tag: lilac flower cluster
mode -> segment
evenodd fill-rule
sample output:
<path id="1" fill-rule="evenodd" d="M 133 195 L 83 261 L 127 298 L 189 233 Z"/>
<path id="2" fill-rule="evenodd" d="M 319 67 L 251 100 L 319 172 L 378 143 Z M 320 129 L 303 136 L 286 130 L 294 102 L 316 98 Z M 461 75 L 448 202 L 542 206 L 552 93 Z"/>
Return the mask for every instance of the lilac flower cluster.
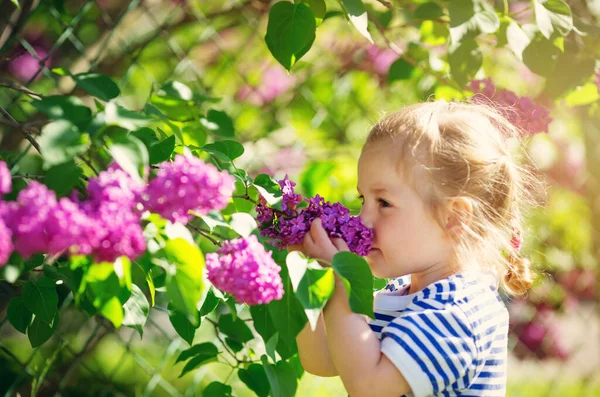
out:
<path id="1" fill-rule="evenodd" d="M 5 264 L 13 249 L 25 258 L 37 253 L 91 255 L 97 261 L 113 261 L 123 255 L 135 260 L 147 249 L 142 227 L 141 214 L 144 209 L 157 212 L 170 220 L 186 223 L 191 217 L 189 210 L 205 213 L 213 209 L 221 209 L 229 202 L 234 188 L 234 178 L 197 158 L 177 155 L 173 163 L 163 163 L 157 176 L 149 185 L 136 181 L 115 163 L 94 178 L 90 178 L 87 188 L 88 199 L 80 202 L 76 194 L 57 200 L 55 193 L 39 182 L 33 181 L 18 194 L 16 202 L 0 202 L 0 265 Z M 11 191 L 11 175 L 5 163 L 0 161 L 0 194 Z"/>
<path id="2" fill-rule="evenodd" d="M 547 109 L 528 97 L 520 97 L 513 92 L 505 89 L 498 89 L 490 78 L 481 80 L 475 80 L 470 83 L 470 89 L 474 92 L 473 101 L 486 104 L 491 100 L 492 104 L 498 108 L 511 123 L 522 130 L 527 135 L 532 135 L 539 132 L 547 132 L 550 124 L 552 120 Z"/>
<path id="3" fill-rule="evenodd" d="M 191 155 L 177 155 L 172 163 L 162 163 L 156 177 L 150 183 L 146 191 L 145 205 L 150 211 L 161 214 L 164 218 L 186 224 L 194 216 L 187 212 L 192 210 L 203 215 L 214 209 L 223 209 L 228 203 L 234 191 L 234 178 L 224 170 L 220 171 L 212 165 L 207 164 L 200 159 Z"/>
<path id="4" fill-rule="evenodd" d="M 299 212 L 296 211 L 296 207 L 302 200 L 301 195 L 295 194 L 293 188 L 296 184 L 286 177 L 278 182 L 283 192 L 283 199 L 282 212 L 268 206 L 265 200 L 261 197 L 257 210 L 258 214 L 257 219 L 260 224 L 261 235 L 272 240 L 273 244 L 279 248 L 284 248 L 290 245 L 301 244 L 305 234 L 309 231 L 312 221 L 317 218 L 321 219 L 323 227 L 328 233 L 330 237 L 342 238 L 346 243 L 352 252 L 365 257 L 371 249 L 373 234 L 373 230 L 366 227 L 359 217 L 351 216 L 349 210 L 339 203 L 333 203 L 327 202 L 318 195 L 308 200 L 308 207 Z"/>
<path id="5" fill-rule="evenodd" d="M 275 262 L 270 254 L 253 234 L 246 238 L 240 238 L 229 241 L 224 241 L 222 247 L 215 253 L 206 254 L 206 266 L 210 282 L 217 288 L 232 295 L 240 303 L 246 303 L 250 305 L 266 304 L 273 300 L 280 300 L 284 293 L 284 287 L 279 273 L 281 269 Z"/>
<path id="6" fill-rule="evenodd" d="M 14 248 L 12 241 L 12 233 L 5 223 L 5 217 L 10 211 L 9 205 L 0 199 L 0 267 L 6 264 L 10 255 Z M 10 192 L 12 185 L 12 177 L 6 163 L 0 161 L 0 195 Z"/>

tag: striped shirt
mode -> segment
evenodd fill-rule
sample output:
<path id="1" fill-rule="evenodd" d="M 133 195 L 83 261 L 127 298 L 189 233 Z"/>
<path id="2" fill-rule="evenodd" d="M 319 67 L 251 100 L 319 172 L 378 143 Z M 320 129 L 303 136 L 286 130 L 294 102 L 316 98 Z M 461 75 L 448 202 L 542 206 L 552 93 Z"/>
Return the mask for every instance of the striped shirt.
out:
<path id="1" fill-rule="evenodd" d="M 376 293 L 374 304 L 375 320 L 371 319 L 370 326 L 381 341 L 381 350 L 400 371 L 413 390 L 407 396 L 421 397 L 430 396 L 483 396 L 488 397 L 505 396 L 507 348 L 508 313 L 497 291 L 495 279 L 489 275 L 465 272 L 440 280 L 413 294 L 408 294 L 410 276 L 392 280 L 384 289 Z"/>

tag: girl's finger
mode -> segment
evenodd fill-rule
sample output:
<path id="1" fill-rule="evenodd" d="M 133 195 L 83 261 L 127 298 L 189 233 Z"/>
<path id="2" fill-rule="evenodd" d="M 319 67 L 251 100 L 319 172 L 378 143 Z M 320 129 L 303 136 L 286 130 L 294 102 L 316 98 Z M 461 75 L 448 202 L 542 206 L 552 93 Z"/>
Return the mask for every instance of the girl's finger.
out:
<path id="1" fill-rule="evenodd" d="M 331 244 L 331 240 L 322 225 L 320 218 L 316 218 L 311 225 L 311 231 L 312 237 L 314 241 L 322 244 L 324 248 L 330 248 Z"/>
<path id="2" fill-rule="evenodd" d="M 344 240 L 340 238 L 333 238 L 332 241 L 333 245 L 335 246 L 338 251 L 349 251 L 349 247 L 348 246 Z"/>

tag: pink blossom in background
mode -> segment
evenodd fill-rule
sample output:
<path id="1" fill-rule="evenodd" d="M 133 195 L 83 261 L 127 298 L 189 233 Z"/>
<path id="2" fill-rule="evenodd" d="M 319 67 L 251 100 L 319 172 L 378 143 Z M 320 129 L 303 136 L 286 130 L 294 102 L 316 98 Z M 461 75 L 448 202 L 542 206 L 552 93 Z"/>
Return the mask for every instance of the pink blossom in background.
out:
<path id="1" fill-rule="evenodd" d="M 248 84 L 241 87 L 236 96 L 238 100 L 246 101 L 255 105 L 260 106 L 270 102 L 293 87 L 296 82 L 295 78 L 287 73 L 283 67 L 277 65 L 268 67 L 262 72 L 258 87 L 253 87 Z"/>
<path id="2" fill-rule="evenodd" d="M 12 177 L 10 171 L 8 167 L 4 161 L 0 161 L 0 194 L 5 194 L 10 192 L 12 187 Z"/>
<path id="3" fill-rule="evenodd" d="M 371 45 L 366 48 L 367 57 L 369 61 L 372 65 L 376 73 L 383 76 L 387 76 L 390 66 L 397 60 L 399 56 L 396 52 L 389 48 L 381 48 L 375 45 Z"/>
<path id="4" fill-rule="evenodd" d="M 11 61 L 8 66 L 9 73 L 20 81 L 25 83 L 30 81 L 35 75 L 37 79 L 43 75 L 42 71 L 36 75 L 36 74 L 43 66 L 49 68 L 52 62 L 52 58 L 46 59 L 48 52 L 44 47 L 38 46 L 33 46 L 37 56 L 34 56 L 24 49 L 21 55 Z"/>
<path id="5" fill-rule="evenodd" d="M 14 248 L 12 242 L 12 233 L 10 229 L 6 227 L 4 221 L 0 219 L 0 267 L 4 266 L 7 262 Z"/>
<path id="6" fill-rule="evenodd" d="M 267 156 L 263 159 L 264 165 L 256 174 L 262 174 L 275 175 L 287 172 L 291 174 L 297 174 L 301 172 L 306 162 L 306 155 L 301 149 L 290 147 L 283 147 L 273 155 Z"/>
<path id="7" fill-rule="evenodd" d="M 223 242 L 223 246 L 215 253 L 206 254 L 206 267 L 209 281 L 217 288 L 232 295 L 240 303 L 245 303 L 249 305 L 267 304 L 273 300 L 278 300 L 282 298 L 284 293 L 284 286 L 279 274 L 281 269 L 273 260 L 271 252 L 266 251 L 264 247 L 258 240 L 254 234 L 247 237 Z"/>
<path id="8" fill-rule="evenodd" d="M 534 10 L 531 6 L 531 2 L 527 1 L 522 1 L 524 2 L 519 2 L 513 3 L 509 5 L 509 11 L 512 15 L 515 20 L 521 25 L 528 23 L 531 23 L 534 19 Z"/>
<path id="9" fill-rule="evenodd" d="M 488 79 L 478 80 L 472 81 L 469 87 L 474 93 L 472 100 L 475 102 L 495 106 L 509 121 L 523 132 L 523 135 L 531 135 L 540 132 L 547 132 L 550 124 L 552 120 L 548 111 L 545 107 L 538 104 L 532 99 L 528 97 L 520 97 L 513 92 L 505 89 L 498 89 L 489 77 Z"/>
<path id="10" fill-rule="evenodd" d="M 596 71 L 595 78 L 595 83 L 597 86 L 599 93 L 600 91 L 600 69 L 599 67 Z"/>
<path id="11" fill-rule="evenodd" d="M 141 199 L 141 195 L 145 187 L 144 183 L 137 182 L 125 171 L 116 163 L 112 163 L 107 170 L 100 172 L 98 176 L 90 179 L 87 187 L 87 191 L 91 200 L 98 204 L 105 201 L 115 202 L 127 208 L 133 208 Z"/>

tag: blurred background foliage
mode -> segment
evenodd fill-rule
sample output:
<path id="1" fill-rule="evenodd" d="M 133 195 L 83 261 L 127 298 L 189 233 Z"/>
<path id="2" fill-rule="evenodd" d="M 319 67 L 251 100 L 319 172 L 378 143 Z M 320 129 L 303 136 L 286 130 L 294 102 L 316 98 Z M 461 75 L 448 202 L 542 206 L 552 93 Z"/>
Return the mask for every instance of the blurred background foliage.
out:
<path id="1" fill-rule="evenodd" d="M 465 94 L 438 78 L 449 70 L 443 57 L 448 35 L 447 21 L 415 19 L 414 11 L 423 1 L 393 1 L 393 10 L 378 1 L 364 1 L 372 21 L 369 26 L 375 44 L 370 43 L 346 21 L 335 2 L 329 2 L 312 48 L 293 68 L 290 74 L 272 57 L 264 41 L 270 0 L 66 0 L 20 1 L 18 10 L 10 0 L 0 1 L 0 82 L 0 106 L 3 120 L 11 120 L 26 132 L 44 119 L 30 103 L 30 97 L 8 87 L 12 83 L 44 95 L 74 93 L 91 108 L 102 106 L 83 94 L 60 69 L 74 74 L 93 70 L 108 75 L 120 86 L 122 107 L 147 112 L 148 99 L 155 110 L 169 116 L 159 123 L 166 135 L 175 134 L 182 144 L 201 147 L 214 124 L 199 121 L 203 103 L 210 103 L 227 114 L 212 114 L 222 128 L 231 128 L 246 150 L 237 165 L 253 174 L 268 173 L 279 179 L 287 174 L 307 197 L 318 193 L 330 201 L 340 201 L 358 214 L 360 204 L 356 196 L 356 162 L 369 127 L 386 113 L 428 98 L 460 99 Z M 600 396 L 600 329 L 598 299 L 598 229 L 600 213 L 597 196 L 600 131 L 590 120 L 600 97 L 593 76 L 585 76 L 556 98 L 547 89 L 562 82 L 534 73 L 509 50 L 496 44 L 499 36 L 489 35 L 479 38 L 484 57 L 478 77 L 491 77 L 497 86 L 534 98 L 549 107 L 553 121 L 548 132 L 531 137 L 527 150 L 550 187 L 546 203 L 530 213 L 524 250 L 540 274 L 534 290 L 525 298 L 507 300 L 512 317 L 509 396 Z M 13 396 L 27 380 L 42 385 L 44 377 L 62 377 L 63 395 L 198 395 L 209 383 L 228 378 L 228 367 L 211 364 L 178 380 L 179 368 L 174 368 L 176 353 L 185 346 L 170 328 L 166 313 L 153 313 L 143 341 L 130 329 L 107 335 L 77 313 L 65 312 L 57 338 L 35 352 L 24 337 L 5 326 L 0 329 L 0 390 Z M 0 125 L 3 134 L 0 149 L 4 159 L 24 153 L 18 167 L 19 174 L 36 174 L 43 165 L 38 155 L 27 147 L 27 143 L 9 122 Z M 344 396 L 340 379 L 323 379 L 304 374 L 297 396 Z M 399 56 L 386 45 L 386 39 L 427 66 L 413 69 L 408 79 L 397 79 L 390 69 Z M 573 0 L 569 5 L 578 18 L 596 26 L 600 15 L 600 1 Z M 508 6 L 509 15 L 523 24 L 534 19 L 532 2 L 506 1 L 493 4 L 499 9 Z M 253 395 L 239 379 L 227 379 L 235 396 Z M 196 340 L 216 338 L 210 324 L 203 324 Z M 173 81 L 168 86 L 175 94 L 165 97 L 158 89 Z M 578 73 L 575 62 L 566 72 Z M 55 390 L 42 388 L 43 394 L 52 395 Z M 385 38 L 379 34 L 378 26 L 386 32 Z M 74 361 L 77 366 L 60 366 Z M 4 308 L 0 298 L 0 319 Z"/>

